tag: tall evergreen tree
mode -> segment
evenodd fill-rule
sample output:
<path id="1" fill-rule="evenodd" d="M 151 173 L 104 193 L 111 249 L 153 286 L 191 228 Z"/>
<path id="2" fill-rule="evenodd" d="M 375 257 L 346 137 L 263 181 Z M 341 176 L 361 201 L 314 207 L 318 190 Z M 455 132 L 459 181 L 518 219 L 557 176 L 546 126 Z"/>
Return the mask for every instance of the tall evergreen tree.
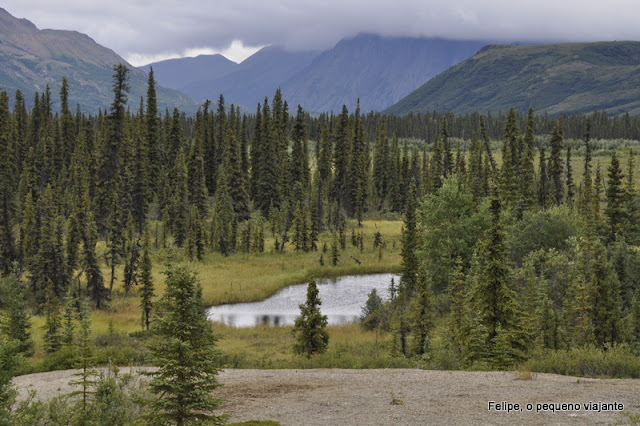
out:
<path id="1" fill-rule="evenodd" d="M 0 94 L 0 206 L 0 275 L 8 275 L 11 269 L 11 265 L 16 258 L 15 249 L 15 243 L 12 229 L 13 229 L 14 202 L 13 197 L 17 169 L 14 148 L 11 138 L 11 118 L 9 110 L 9 103 L 7 94 L 3 90 Z"/>
<path id="2" fill-rule="evenodd" d="M 151 321 L 151 312 L 153 308 L 154 286 L 152 270 L 153 266 L 149 249 L 148 232 L 145 231 L 145 235 L 143 241 L 143 252 L 140 265 L 140 292 L 142 316 L 142 324 L 144 329 L 149 330 Z"/>
<path id="3" fill-rule="evenodd" d="M 417 192 L 415 185 L 410 186 L 403 233 L 401 257 L 402 257 L 402 270 L 400 282 L 400 287 L 401 291 L 406 291 L 409 296 L 417 289 L 418 278 L 419 262 L 417 253 L 418 247 L 417 219 L 416 216 Z"/>
<path id="4" fill-rule="evenodd" d="M 607 236 L 607 240 L 611 242 L 615 241 L 616 237 L 624 223 L 626 219 L 626 212 L 624 206 L 624 189 L 623 176 L 619 161 L 613 151 L 610 165 L 608 169 L 608 179 L 606 191 L 606 198 L 607 204 L 604 212 L 607 217 L 608 225 Z"/>
<path id="5" fill-rule="evenodd" d="M 529 108 L 523 142 L 523 151 L 521 156 L 520 169 L 517 177 L 519 184 L 519 190 L 520 196 L 519 209 L 521 212 L 532 209 L 536 203 L 535 183 L 534 156 L 535 152 L 534 135 L 534 120 L 533 109 Z"/>
<path id="6" fill-rule="evenodd" d="M 554 125 L 550 143 L 551 150 L 548 162 L 548 170 L 550 182 L 553 188 L 553 193 L 556 205 L 561 205 L 564 198 L 564 183 L 562 178 L 564 169 L 564 167 L 561 156 L 564 140 L 564 134 L 561 121 L 557 120 Z"/>
<path id="7" fill-rule="evenodd" d="M 350 192 L 350 199 L 351 213 L 356 219 L 359 226 L 362 226 L 363 216 L 366 209 L 367 193 L 367 183 L 369 179 L 368 172 L 369 165 L 368 152 L 368 146 L 364 132 L 364 128 L 363 119 L 360 113 L 359 101 L 355 112 L 354 121 L 354 133 L 350 161 L 350 172 L 348 177 Z"/>
<path id="8" fill-rule="evenodd" d="M 301 106 L 298 106 L 292 137 L 293 141 L 291 159 L 291 183 L 294 187 L 298 182 L 301 188 L 306 194 L 309 190 L 310 186 L 310 175 L 308 151 L 308 143 L 307 130 L 305 122 L 305 113 Z"/>
<path id="9" fill-rule="evenodd" d="M 378 201 L 378 209 L 381 209 L 385 203 L 385 198 L 388 192 L 389 180 L 388 171 L 389 173 L 389 164 L 390 160 L 389 155 L 389 148 L 386 127 L 383 121 L 379 126 L 376 133 L 375 146 L 373 165 L 373 181 Z"/>
<path id="10" fill-rule="evenodd" d="M 491 206 L 492 216 L 492 225 L 482 246 L 482 260 L 475 287 L 472 289 L 471 298 L 473 305 L 479 316 L 484 332 L 484 353 L 488 355 L 488 360 L 493 361 L 503 368 L 524 357 L 523 351 L 526 347 L 522 333 L 520 306 L 512 285 L 510 268 L 508 262 L 504 228 L 500 220 L 501 205 L 499 201 L 494 199 Z"/>
<path id="11" fill-rule="evenodd" d="M 151 187 L 153 193 L 157 192 L 158 188 L 157 182 L 159 181 L 162 163 L 162 154 L 160 142 L 160 122 L 158 108 L 157 104 L 156 85 L 154 74 L 153 67 L 150 67 L 147 84 L 147 92 L 145 120 L 145 136 L 148 155 L 147 171 L 146 171 Z"/>
<path id="12" fill-rule="evenodd" d="M 411 322 L 411 331 L 414 337 L 414 350 L 417 355 L 423 355 L 429 352 L 430 348 L 430 341 L 429 336 L 434 326 L 434 320 L 433 303 L 430 282 L 427 277 L 421 274 L 418 280 L 418 285 L 416 289 L 416 295 L 412 298 L 408 308 L 408 312 Z"/>
<path id="13" fill-rule="evenodd" d="M 122 195 L 119 191 L 122 171 L 122 150 L 125 143 L 127 94 L 129 90 L 128 77 L 128 69 L 124 64 L 114 65 L 113 84 L 114 97 L 107 120 L 107 134 L 102 143 L 99 154 L 98 177 L 96 184 L 97 198 L 96 210 L 98 223 L 103 230 L 114 226 L 113 217 L 120 215 L 120 210 L 116 207 L 120 205 Z M 111 232 L 119 233 L 125 225 L 121 222 L 116 230 L 111 228 Z M 109 226 L 106 221 L 112 222 Z"/>
<path id="14" fill-rule="evenodd" d="M 183 151 L 179 149 L 173 169 L 173 179 L 171 190 L 171 197 L 168 209 L 170 220 L 170 227 L 172 231 L 176 245 L 181 248 L 186 241 L 188 225 L 188 173 L 185 161 L 185 157 Z"/>
<path id="15" fill-rule="evenodd" d="M 224 163 L 226 175 L 228 180 L 227 187 L 230 195 L 233 201 L 234 210 L 238 219 L 242 221 L 249 218 L 249 195 L 247 189 L 247 182 L 248 178 L 243 171 L 242 158 L 239 141 L 235 130 L 232 125 L 236 120 L 236 110 L 232 107 L 225 135 L 226 147 L 224 153 Z"/>
<path id="16" fill-rule="evenodd" d="M 332 194 L 333 198 L 337 203 L 339 209 L 346 209 L 348 205 L 348 168 L 350 161 L 352 138 L 353 137 L 347 107 L 343 105 L 341 114 L 338 117 L 337 129 L 335 134 L 334 153 L 334 177 Z"/>
<path id="17" fill-rule="evenodd" d="M 567 148 L 566 161 L 566 186 L 567 190 L 566 203 L 572 205 L 574 201 L 575 191 L 575 186 L 573 178 L 573 172 L 571 164 L 571 144 L 568 144 Z"/>
<path id="18" fill-rule="evenodd" d="M 223 164 L 218 170 L 218 177 L 217 190 L 214 201 L 214 209 L 213 213 L 211 238 L 214 246 L 218 251 L 226 256 L 228 256 L 235 245 L 235 238 L 233 232 L 236 220 L 235 213 L 233 207 L 233 201 L 229 193 L 226 172 Z"/>
<path id="19" fill-rule="evenodd" d="M 203 219 L 207 216 L 209 204 L 208 199 L 208 192 L 206 182 L 205 163 L 203 149 L 203 138 L 196 137 L 191 146 L 191 151 L 189 155 L 188 176 L 188 195 L 189 203 L 193 205 L 198 209 L 199 214 Z"/>

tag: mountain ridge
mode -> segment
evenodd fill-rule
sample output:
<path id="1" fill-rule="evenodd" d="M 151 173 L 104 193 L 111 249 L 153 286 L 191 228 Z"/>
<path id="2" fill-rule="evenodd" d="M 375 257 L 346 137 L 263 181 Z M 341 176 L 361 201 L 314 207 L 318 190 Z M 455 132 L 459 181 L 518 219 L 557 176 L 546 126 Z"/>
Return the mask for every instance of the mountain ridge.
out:
<path id="1" fill-rule="evenodd" d="M 472 57 L 451 68 L 425 84 L 385 111 L 391 114 L 406 114 L 410 112 L 449 111 L 456 113 L 499 111 L 505 111 L 512 106 L 518 110 L 525 111 L 531 106 L 536 113 L 555 115 L 566 113 L 586 113 L 598 109 L 614 115 L 625 113 L 640 114 L 640 41 L 616 41 L 610 42 L 543 44 L 539 45 L 501 45 L 487 46 Z"/>
<path id="2" fill-rule="evenodd" d="M 97 43 L 88 35 L 68 30 L 39 29 L 31 22 L 24 18 L 16 18 L 4 9 L 0 9 L 0 89 L 12 96 L 17 89 L 22 92 L 28 105 L 31 106 L 35 93 L 44 91 L 48 85 L 52 93 L 58 93 L 63 77 L 67 78 L 69 85 L 69 102 L 72 107 L 78 103 L 85 112 L 95 113 L 100 109 L 107 110 L 112 100 L 112 83 L 113 65 L 124 64 L 129 70 L 130 99 L 132 108 L 136 108 L 138 99 L 146 96 L 147 74 L 129 64 L 112 50 Z M 170 108 L 177 107 L 187 111 L 195 112 L 197 104 L 187 96 L 175 90 L 157 86 L 158 103 L 161 108 Z M 57 95 L 51 99 L 57 109 Z"/>
<path id="3" fill-rule="evenodd" d="M 281 88 L 284 97 L 291 107 L 300 104 L 309 112 L 339 111 L 344 103 L 351 110 L 355 108 L 356 103 L 359 98 L 362 111 L 381 110 L 391 105 L 434 76 L 477 52 L 487 42 L 403 37 L 386 37 L 370 34 L 360 34 L 355 37 L 344 39 L 331 48 L 321 52 L 290 52 L 278 46 L 267 46 L 243 61 L 233 70 L 225 75 L 211 79 L 196 81 L 180 88 L 196 100 L 215 99 L 222 93 L 226 101 L 251 107 L 265 98 L 272 96 L 276 89 Z M 174 64 L 184 64 L 182 74 L 189 74 L 188 59 L 178 60 Z M 149 64 L 144 67 L 153 66 L 159 80 L 162 76 L 154 64 Z"/>

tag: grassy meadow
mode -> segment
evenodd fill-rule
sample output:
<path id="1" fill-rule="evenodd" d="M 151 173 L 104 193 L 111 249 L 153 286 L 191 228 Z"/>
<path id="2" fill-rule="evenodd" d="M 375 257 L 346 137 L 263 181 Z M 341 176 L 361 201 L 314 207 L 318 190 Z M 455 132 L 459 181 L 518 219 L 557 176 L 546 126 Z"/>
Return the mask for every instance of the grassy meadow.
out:
<path id="1" fill-rule="evenodd" d="M 196 272 L 202 286 L 204 302 L 206 306 L 263 300 L 289 285 L 307 282 L 311 279 L 375 273 L 398 272 L 401 260 L 400 255 L 402 220 L 366 220 L 359 229 L 355 222 L 348 222 L 345 232 L 347 241 L 345 250 L 341 250 L 338 264 L 333 267 L 331 259 L 332 234 L 327 232 L 320 234 L 317 251 L 297 252 L 288 244 L 284 253 L 274 251 L 274 238 L 266 237 L 264 253 L 234 253 L 227 257 L 217 253 L 208 252 L 202 261 L 188 261 L 183 249 L 173 247 L 157 249 L 153 254 L 154 266 L 153 270 L 156 298 L 161 297 L 165 288 L 164 273 L 167 263 L 188 264 Z M 330 343 L 328 352 L 311 360 L 302 359 L 292 352 L 293 338 L 291 326 L 273 327 L 263 326 L 238 329 L 220 324 L 213 324 L 214 330 L 220 338 L 218 345 L 227 366 L 250 368 L 301 368 L 314 365 L 364 367 L 384 366 L 389 363 L 385 338 L 374 332 L 366 332 L 357 324 L 329 327 Z M 125 294 L 122 283 L 123 270 L 121 264 L 116 270 L 116 280 L 108 307 L 102 310 L 92 310 L 92 330 L 98 341 L 97 359 L 106 362 L 110 359 L 123 363 L 143 363 L 145 353 L 141 321 L 140 301 L 137 288 Z M 36 343 L 35 370 L 50 369 L 51 364 L 47 363 L 42 341 L 44 316 L 32 316 L 32 334 Z M 376 231 L 381 233 L 384 247 L 382 251 L 372 249 Z M 352 230 L 363 235 L 363 249 L 352 244 Z M 110 268 L 104 265 L 103 276 L 107 285 L 110 277 Z M 319 264 L 322 255 L 324 265 Z M 325 242 L 328 250 L 323 252 Z"/>

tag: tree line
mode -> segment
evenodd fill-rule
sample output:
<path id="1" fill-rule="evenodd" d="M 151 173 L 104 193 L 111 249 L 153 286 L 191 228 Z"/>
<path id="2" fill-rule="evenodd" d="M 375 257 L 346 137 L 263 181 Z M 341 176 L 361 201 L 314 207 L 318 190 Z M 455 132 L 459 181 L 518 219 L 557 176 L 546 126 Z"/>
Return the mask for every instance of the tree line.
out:
<path id="1" fill-rule="evenodd" d="M 0 92 L 0 273 L 18 277 L 31 306 L 40 314 L 59 311 L 67 294 L 86 295 L 97 309 L 106 307 L 116 279 L 122 279 L 126 293 L 135 285 L 141 286 L 143 321 L 148 328 L 153 295 L 150 251 L 175 244 L 193 259 L 202 259 L 206 252 L 265 251 L 265 234 L 274 236 L 274 250 L 316 250 L 319 232 L 333 231 L 332 262 L 338 262 L 338 236 L 343 247 L 346 219 L 360 223 L 371 213 L 406 218 L 402 279 L 394 293 L 393 327 L 398 332 L 401 353 L 411 353 L 409 340 L 416 339 L 419 354 L 426 351 L 433 312 L 452 313 L 461 306 L 477 309 L 460 315 L 462 340 L 455 344 L 492 354 L 496 345 L 523 350 L 533 339 L 511 331 L 515 323 L 553 318 L 566 326 L 570 317 L 594 333 L 590 341 L 608 345 L 629 338 L 633 306 L 637 235 L 633 153 L 629 154 L 626 175 L 615 152 L 606 171 L 594 163 L 593 134 L 635 138 L 636 117 L 607 117 L 601 113 L 557 119 L 509 111 L 506 116 L 427 114 L 397 117 L 346 110 L 313 118 L 299 106 L 293 115 L 279 91 L 258 105 L 255 114 L 243 114 L 237 106 L 227 107 L 222 96 L 214 103 L 206 101 L 194 117 L 187 117 L 178 110 L 158 112 L 153 71 L 149 73 L 147 96 L 134 107 L 128 97 L 127 68 L 121 65 L 114 68 L 112 105 L 94 116 L 70 110 L 66 79 L 60 88 L 60 114 L 52 114 L 52 95 L 48 90 L 35 96 L 33 109 L 29 112 L 19 91 L 11 109 L 8 94 Z M 583 263 L 582 280 L 551 278 L 543 265 L 564 260 Z M 548 238 L 568 237 L 551 245 L 524 245 L 523 231 L 536 225 L 558 225 Z M 590 295 L 582 307 L 570 307 L 565 295 L 584 293 L 576 286 L 588 284 Z M 545 315 L 533 317 L 537 299 L 545 295 L 552 303 Z M 573 149 L 580 149 L 585 163 L 574 171 Z M 505 259 L 515 262 L 523 278 L 504 268 Z M 619 287 L 605 291 L 595 283 L 597 273 L 607 285 Z M 565 143 L 567 131 L 583 142 Z M 10 291 L 2 291 L 2 307 L 7 306 Z M 487 329 L 483 347 L 480 336 L 470 332 Z M 500 149 L 496 152 L 494 138 L 500 128 Z M 563 328 L 564 336 L 577 336 L 573 328 Z M 123 277 L 116 277 L 117 265 L 123 265 Z M 529 302 L 512 295 L 531 294 Z M 501 307 L 485 305 L 499 299 Z M 534 280 L 543 290 L 528 287 Z M 603 307 L 604 294 L 613 299 Z M 425 138 L 418 145 L 408 138 Z M 528 308 L 529 318 L 519 314 Z M 541 129 L 551 134 L 541 138 Z"/>
<path id="2" fill-rule="evenodd" d="M 511 109 L 504 128 L 500 155 L 493 158 L 482 120 L 466 154 L 451 151 L 445 131 L 437 141 L 423 170 L 430 170 L 422 181 L 415 179 L 411 182 L 404 220 L 401 278 L 397 287 L 392 284 L 390 301 L 383 304 L 377 294 L 371 294 L 363 314 L 363 324 L 368 328 L 381 327 L 393 333 L 395 350 L 404 355 L 429 361 L 435 357 L 431 338 L 440 335 L 439 351 L 446 354 L 448 365 L 463 367 L 507 368 L 525 361 L 536 353 L 583 348 L 605 351 L 618 347 L 636 357 L 640 350 L 640 269 L 638 215 L 640 205 L 635 183 L 635 156 L 633 152 L 624 153 L 626 165 L 619 158 L 620 153 L 612 151 L 606 165 L 593 161 L 590 120 L 586 119 L 582 142 L 585 153 L 578 168 L 572 158 L 572 145 L 564 142 L 563 120 L 556 119 L 548 146 L 534 144 L 534 116 L 530 109 L 523 132 L 519 127 L 516 113 Z M 420 184 L 428 186 L 422 198 L 418 198 Z"/>

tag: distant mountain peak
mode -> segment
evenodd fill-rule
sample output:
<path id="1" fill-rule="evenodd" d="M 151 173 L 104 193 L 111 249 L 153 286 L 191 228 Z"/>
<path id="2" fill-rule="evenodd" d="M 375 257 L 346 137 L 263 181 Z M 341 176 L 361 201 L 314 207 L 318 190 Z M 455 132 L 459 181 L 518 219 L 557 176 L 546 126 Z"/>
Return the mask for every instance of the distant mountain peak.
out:
<path id="1" fill-rule="evenodd" d="M 58 93 L 63 77 L 67 77 L 70 90 L 70 105 L 79 104 L 85 112 L 96 112 L 98 108 L 107 109 L 112 101 L 112 67 L 117 64 L 124 64 L 130 67 L 130 100 L 135 100 L 146 94 L 146 74 L 132 67 L 122 58 L 110 49 L 100 45 L 87 35 L 73 30 L 56 30 L 50 29 L 40 30 L 28 20 L 15 18 L 4 9 L 0 9 L 0 88 L 12 96 L 18 88 L 23 94 L 28 104 L 32 103 L 35 93 L 43 90 L 49 84 L 52 93 Z M 195 102 L 179 92 L 158 87 L 158 101 L 161 106 L 170 105 L 180 107 L 188 111 L 194 111 L 197 107 Z M 55 107 L 57 99 L 53 99 Z"/>

